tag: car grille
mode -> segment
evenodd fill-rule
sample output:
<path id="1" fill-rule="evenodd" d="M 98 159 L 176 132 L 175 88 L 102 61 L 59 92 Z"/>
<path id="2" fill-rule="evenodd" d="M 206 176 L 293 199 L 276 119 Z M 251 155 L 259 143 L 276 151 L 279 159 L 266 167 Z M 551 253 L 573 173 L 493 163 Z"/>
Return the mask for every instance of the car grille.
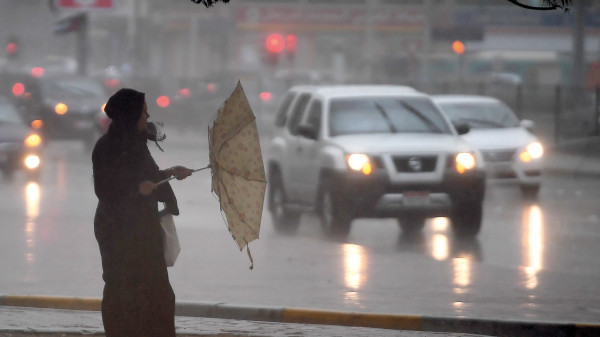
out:
<path id="1" fill-rule="evenodd" d="M 483 151 L 482 153 L 485 161 L 488 162 L 503 162 L 512 161 L 514 155 L 516 150 L 515 149 L 511 149 L 509 150 L 495 150 Z"/>
<path id="2" fill-rule="evenodd" d="M 433 172 L 436 166 L 437 160 L 437 156 L 397 156 L 392 158 L 394 164 L 396 168 L 397 172 L 406 173 L 410 173 Z"/>

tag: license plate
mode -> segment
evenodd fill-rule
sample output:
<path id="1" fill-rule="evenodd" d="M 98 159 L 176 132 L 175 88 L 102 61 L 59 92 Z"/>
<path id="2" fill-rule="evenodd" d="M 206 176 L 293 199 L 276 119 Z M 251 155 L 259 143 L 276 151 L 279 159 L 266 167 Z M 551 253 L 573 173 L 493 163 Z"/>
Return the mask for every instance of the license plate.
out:
<path id="1" fill-rule="evenodd" d="M 422 206 L 427 204 L 429 200 L 429 195 L 431 194 L 427 191 L 410 191 L 408 192 L 404 192 L 403 195 L 403 204 L 406 206 Z"/>

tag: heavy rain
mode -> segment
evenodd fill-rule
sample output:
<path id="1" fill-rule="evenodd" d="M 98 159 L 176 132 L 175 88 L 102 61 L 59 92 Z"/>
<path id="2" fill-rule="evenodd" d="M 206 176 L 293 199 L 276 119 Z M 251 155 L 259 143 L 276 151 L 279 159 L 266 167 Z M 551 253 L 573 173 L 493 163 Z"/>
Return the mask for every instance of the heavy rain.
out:
<path id="1" fill-rule="evenodd" d="M 385 314 L 543 324 L 600 325 L 600 247 L 600 13 L 600 5 L 594 1 L 420 0 L 232 0 L 207 6 L 187 0 L 0 0 L 0 213 L 2 228 L 0 239 L 0 307 L 8 306 L 10 296 L 102 299 L 104 286 L 102 261 L 93 223 L 97 205 L 92 168 L 92 151 L 112 122 L 104 110 L 109 97 L 123 87 L 144 92 L 150 121 L 160 125 L 167 139 L 147 144 L 160 170 L 177 165 L 200 170 L 184 180 L 170 180 L 181 213 L 173 218 L 182 250 L 167 274 L 178 303 L 216 303 L 261 308 L 281 307 L 364 314 Z M 256 119 L 236 129 L 243 137 L 226 145 L 211 134 L 219 115 L 236 110 L 253 113 Z M 251 183 L 234 189 L 214 181 L 228 174 L 242 176 Z M 489 331 L 439 325 L 428 330 L 495 334 Z M 240 240 L 231 223 L 255 223 Z M 217 164 L 215 144 L 234 150 Z M 9 321 L 0 317 L 0 333 L 8 329 Z M 240 82 L 249 110 L 235 87 Z M 253 177 L 266 182 L 264 194 Z M 239 218 L 232 221 L 228 209 L 235 209 Z M 553 3 L 560 5 L 552 10 L 538 10 Z"/>

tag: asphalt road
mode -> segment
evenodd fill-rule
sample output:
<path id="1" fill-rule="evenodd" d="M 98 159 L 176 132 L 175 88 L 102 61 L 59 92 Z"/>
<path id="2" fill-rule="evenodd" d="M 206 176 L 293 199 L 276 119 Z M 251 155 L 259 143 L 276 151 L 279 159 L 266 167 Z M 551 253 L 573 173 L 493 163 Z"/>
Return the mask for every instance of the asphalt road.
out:
<path id="1" fill-rule="evenodd" d="M 245 251 L 240 252 L 227 231 L 216 200 L 210 192 L 210 172 L 204 171 L 195 174 L 187 180 L 172 182 L 183 214 L 175 218 L 183 250 L 175 267 L 170 269 L 170 276 L 178 301 L 218 302 L 264 306 L 278 306 L 335 310 L 456 317 L 564 322 L 600 323 L 600 289 L 597 285 L 600 278 L 600 219 L 600 179 L 562 175 L 545 176 L 539 201 L 524 201 L 517 187 L 501 184 L 489 184 L 486 196 L 482 231 L 476 240 L 461 241 L 454 238 L 444 217 L 428 221 L 422 235 L 416 238 L 405 238 L 394 220 L 355 220 L 349 237 L 343 242 L 329 241 L 322 236 L 315 216 L 304 216 L 298 234 L 280 235 L 274 232 L 268 212 L 264 212 L 260 239 L 250 244 L 255 270 L 249 270 L 250 263 Z M 39 183 L 29 183 L 20 174 L 12 181 L 0 180 L 0 210 L 2 229 L 0 240 L 0 292 L 7 295 L 43 295 L 101 297 L 102 289 L 100 257 L 93 233 L 93 217 L 96 201 L 93 192 L 90 155 L 78 143 L 64 142 L 49 145 L 43 157 L 46 165 Z M 164 153 L 153 149 L 153 154 L 161 167 L 180 164 L 192 167 L 204 167 L 208 160 L 205 136 L 190 136 L 189 141 L 178 135 L 166 140 Z"/>

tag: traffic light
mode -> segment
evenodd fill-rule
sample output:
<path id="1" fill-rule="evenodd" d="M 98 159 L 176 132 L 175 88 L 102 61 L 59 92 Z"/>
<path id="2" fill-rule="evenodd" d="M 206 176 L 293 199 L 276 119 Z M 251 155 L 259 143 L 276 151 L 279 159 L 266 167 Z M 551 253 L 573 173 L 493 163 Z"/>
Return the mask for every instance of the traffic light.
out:
<path id="1" fill-rule="evenodd" d="M 7 59 L 10 60 L 15 60 L 18 58 L 19 54 L 19 45 L 18 40 L 14 37 L 10 37 L 7 42 L 5 47 Z"/>
<path id="2" fill-rule="evenodd" d="M 276 66 L 279 62 L 280 54 L 285 48 L 285 41 L 282 35 L 278 34 L 270 34 L 265 40 L 265 61 L 268 65 L 272 66 Z"/>
<path id="3" fill-rule="evenodd" d="M 271 34 L 266 38 L 265 45 L 266 47 L 269 52 L 277 54 L 283 51 L 285 47 L 285 41 L 282 35 L 278 34 Z"/>

